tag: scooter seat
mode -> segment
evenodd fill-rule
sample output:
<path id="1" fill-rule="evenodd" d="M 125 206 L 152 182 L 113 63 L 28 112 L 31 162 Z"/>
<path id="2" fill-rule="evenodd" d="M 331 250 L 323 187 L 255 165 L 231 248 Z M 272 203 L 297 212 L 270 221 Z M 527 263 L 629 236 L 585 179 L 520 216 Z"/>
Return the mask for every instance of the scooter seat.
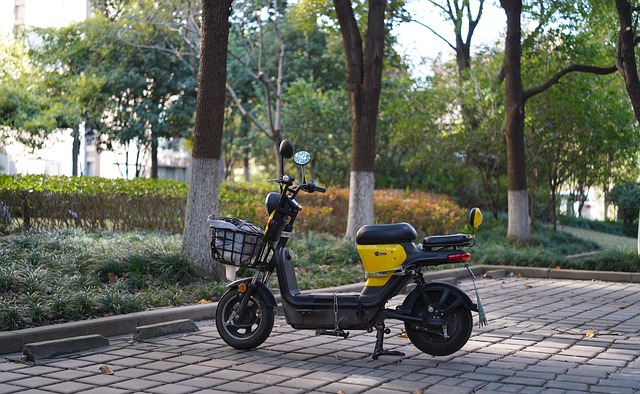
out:
<path id="1" fill-rule="evenodd" d="M 356 238 L 356 243 L 360 245 L 387 244 L 402 242 L 411 242 L 417 238 L 417 233 L 414 227 L 407 223 L 397 223 L 395 224 L 390 224 L 368 225 L 363 226 L 357 231 Z"/>

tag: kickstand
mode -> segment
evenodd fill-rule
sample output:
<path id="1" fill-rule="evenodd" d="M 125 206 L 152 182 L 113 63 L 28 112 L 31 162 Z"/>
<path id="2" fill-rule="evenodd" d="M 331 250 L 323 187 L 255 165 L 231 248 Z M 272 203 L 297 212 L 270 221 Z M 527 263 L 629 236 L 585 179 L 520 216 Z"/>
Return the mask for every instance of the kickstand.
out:
<path id="1" fill-rule="evenodd" d="M 398 351 L 384 350 L 383 347 L 384 335 L 390 333 L 390 329 L 385 328 L 384 322 L 375 326 L 377 332 L 376 337 L 376 342 L 374 350 L 372 357 L 375 361 L 379 356 L 384 355 L 403 356 L 406 355 L 402 352 Z"/>

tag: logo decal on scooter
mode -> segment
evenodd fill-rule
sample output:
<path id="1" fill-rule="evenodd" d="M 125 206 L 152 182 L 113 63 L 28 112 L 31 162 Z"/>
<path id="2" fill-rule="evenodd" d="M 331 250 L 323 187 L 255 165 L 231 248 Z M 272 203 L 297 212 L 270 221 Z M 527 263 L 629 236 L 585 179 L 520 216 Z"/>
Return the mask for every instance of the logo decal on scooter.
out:
<path id="1" fill-rule="evenodd" d="M 373 253 L 375 254 L 373 255 L 378 256 L 383 256 L 388 254 L 385 252 L 381 252 L 377 251 Z"/>

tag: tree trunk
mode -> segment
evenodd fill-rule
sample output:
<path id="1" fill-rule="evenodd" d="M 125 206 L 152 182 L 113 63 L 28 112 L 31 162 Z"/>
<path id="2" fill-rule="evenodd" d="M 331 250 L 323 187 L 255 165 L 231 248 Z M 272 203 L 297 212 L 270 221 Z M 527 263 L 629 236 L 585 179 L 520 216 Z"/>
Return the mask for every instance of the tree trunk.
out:
<path id="1" fill-rule="evenodd" d="M 633 12 L 633 5 L 627 0 L 615 0 L 617 11 L 618 11 L 620 28 L 618 35 L 616 65 L 625 82 L 626 89 L 632 105 L 636 119 L 640 122 L 640 78 L 638 74 L 635 52 L 636 38 L 636 33 Z"/>
<path id="2" fill-rule="evenodd" d="M 78 176 L 79 163 L 80 143 L 80 139 L 79 124 L 75 124 L 72 130 L 73 135 L 72 156 L 72 176 Z"/>
<path id="3" fill-rule="evenodd" d="M 506 130 L 507 154 L 508 189 L 508 228 L 507 235 L 509 239 L 527 243 L 531 241 L 526 172 L 524 133 L 525 103 L 521 78 L 521 29 L 520 18 L 522 7 L 521 0 L 516 1 L 510 0 L 501 0 L 500 2 L 507 16 L 507 32 L 505 44 L 505 86 L 507 113 Z"/>
<path id="4" fill-rule="evenodd" d="M 158 178 L 158 143 L 157 138 L 152 136 L 151 139 L 151 166 L 149 178 L 156 179 Z"/>
<path id="5" fill-rule="evenodd" d="M 638 253 L 640 256 L 640 212 L 639 212 L 638 229 L 638 243 L 637 241 L 638 249 Z"/>
<path id="6" fill-rule="evenodd" d="M 206 220 L 208 214 L 218 212 L 218 190 L 221 155 L 221 143 L 224 119 L 226 71 L 229 22 L 232 0 L 205 0 L 202 4 L 202 26 L 200 64 L 198 76 L 198 89 L 191 172 L 183 238 L 183 251 L 195 264 L 196 274 L 203 276 L 211 276 L 219 282 L 224 279 L 224 271 L 219 264 L 214 264 L 210 255 L 211 236 Z"/>
<path id="7" fill-rule="evenodd" d="M 365 49 L 357 24 L 351 2 L 347 0 L 333 0 L 343 39 L 345 51 L 346 79 L 350 103 L 352 138 L 352 144 L 349 209 L 347 227 L 344 239 L 349 242 L 354 242 L 357 230 L 363 225 L 374 223 L 373 204 L 375 149 L 375 138 L 381 88 L 381 82 L 384 52 L 384 38 L 385 32 L 384 19 L 386 2 L 382 0 L 369 0 L 367 35 Z"/>

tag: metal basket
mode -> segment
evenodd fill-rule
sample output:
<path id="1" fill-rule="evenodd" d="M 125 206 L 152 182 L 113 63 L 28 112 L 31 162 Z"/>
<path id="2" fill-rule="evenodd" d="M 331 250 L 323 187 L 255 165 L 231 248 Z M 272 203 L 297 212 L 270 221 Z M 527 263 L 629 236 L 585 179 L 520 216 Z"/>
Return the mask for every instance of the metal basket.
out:
<path id="1" fill-rule="evenodd" d="M 258 226 L 248 223 L 236 218 L 214 218 L 210 217 L 208 221 L 210 225 L 212 235 L 211 248 L 211 254 L 213 259 L 217 262 L 227 265 L 252 268 L 257 264 L 255 257 L 260 253 L 263 241 L 263 230 Z"/>

